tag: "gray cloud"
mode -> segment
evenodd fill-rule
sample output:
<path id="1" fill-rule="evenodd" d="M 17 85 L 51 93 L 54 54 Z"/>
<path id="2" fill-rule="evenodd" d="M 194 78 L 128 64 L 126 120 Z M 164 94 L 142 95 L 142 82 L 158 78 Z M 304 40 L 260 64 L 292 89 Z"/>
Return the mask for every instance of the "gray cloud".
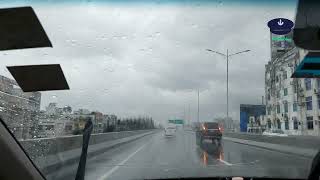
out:
<path id="1" fill-rule="evenodd" d="M 63 69 L 71 89 L 70 91 L 42 92 L 42 107 L 53 101 L 58 102 L 61 106 L 69 104 L 74 108 L 87 108 L 108 113 L 114 113 L 120 116 L 145 115 L 153 116 L 156 120 L 161 121 L 174 117 L 182 117 L 189 104 L 191 109 L 191 114 L 193 121 L 196 116 L 197 88 L 203 91 L 200 96 L 201 111 L 201 119 L 209 120 L 217 116 L 224 116 L 226 111 L 226 62 L 224 58 L 216 54 L 208 53 L 205 49 L 210 48 L 225 53 L 227 48 L 232 53 L 251 48 L 251 52 L 235 56 L 230 58 L 230 113 L 234 119 L 239 119 L 239 109 L 240 103 L 261 103 L 261 97 L 264 93 L 264 64 L 270 59 L 269 32 L 265 22 L 275 17 L 285 17 L 293 20 L 294 10 L 287 10 L 271 7 L 262 8 L 242 7 L 208 7 L 202 6 L 196 7 L 167 5 L 155 7 L 141 6 L 94 5 L 86 6 L 58 6 L 35 5 L 35 9 L 55 48 L 31 49 L 5 52 L 1 57 L 2 65 L 1 74 L 11 77 L 4 67 L 8 65 L 60 63 Z"/>

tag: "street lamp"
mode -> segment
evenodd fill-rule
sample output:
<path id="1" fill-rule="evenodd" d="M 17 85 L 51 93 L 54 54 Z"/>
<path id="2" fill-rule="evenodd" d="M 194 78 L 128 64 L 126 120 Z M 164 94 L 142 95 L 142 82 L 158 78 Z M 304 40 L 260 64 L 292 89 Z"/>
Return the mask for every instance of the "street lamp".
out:
<path id="1" fill-rule="evenodd" d="M 198 107 L 197 112 L 197 121 L 199 124 L 200 120 L 199 122 L 199 117 L 200 113 L 199 115 L 200 108 L 199 104 L 200 98 L 200 93 L 201 93 L 199 89 L 198 89 L 197 93 L 198 97 L 197 106 Z"/>
<path id="2" fill-rule="evenodd" d="M 229 104 L 228 85 L 228 71 L 229 57 L 239 54 L 247 52 L 251 51 L 250 50 L 246 50 L 235 53 L 229 55 L 228 50 L 227 48 L 227 52 L 226 54 L 220 53 L 220 52 L 209 49 L 206 49 L 207 51 L 215 53 L 223 56 L 226 57 L 227 63 L 227 120 L 229 117 L 229 107 L 228 103 Z"/>

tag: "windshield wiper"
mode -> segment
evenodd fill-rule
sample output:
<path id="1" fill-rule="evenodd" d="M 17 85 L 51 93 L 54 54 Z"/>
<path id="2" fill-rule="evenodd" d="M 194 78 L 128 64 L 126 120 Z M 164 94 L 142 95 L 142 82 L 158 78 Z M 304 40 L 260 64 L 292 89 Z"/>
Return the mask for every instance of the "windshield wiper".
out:
<path id="1" fill-rule="evenodd" d="M 93 129 L 93 125 L 91 120 L 88 120 L 85 125 L 85 127 L 83 131 L 83 139 L 82 150 L 78 167 L 77 172 L 75 179 L 76 180 L 84 180 L 85 172 L 86 161 L 87 157 L 87 153 L 90 137 L 91 133 Z"/>

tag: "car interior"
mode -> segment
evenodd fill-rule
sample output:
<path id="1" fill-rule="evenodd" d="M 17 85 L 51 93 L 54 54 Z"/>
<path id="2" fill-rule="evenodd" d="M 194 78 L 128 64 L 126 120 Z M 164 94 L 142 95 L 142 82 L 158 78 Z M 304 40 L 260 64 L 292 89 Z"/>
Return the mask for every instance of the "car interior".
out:
<path id="1" fill-rule="evenodd" d="M 51 44 L 50 38 L 48 37 L 32 7 L 16 7 L 10 8 L 0 9 L 0 22 L 1 26 L 0 31 L 0 50 L 4 51 L 6 50 L 32 48 L 50 47 L 54 48 L 54 44 Z M 7 180 L 42 180 L 46 179 L 45 177 L 35 165 L 0 117 L 0 169 L 0 179 Z M 68 90 L 69 88 L 68 84 L 59 64 L 40 65 L 29 66 L 12 66 L 8 67 L 9 71 L 11 72 L 18 83 L 25 92 L 40 91 L 50 91 L 63 89 Z M 92 127 L 92 122 L 87 122 L 84 131 L 82 145 L 82 149 L 76 180 L 84 180 L 85 172 L 87 153 Z M 319 179 L 320 175 L 320 151 L 313 161 L 311 170 L 308 179 Z M 241 177 L 212 177 L 210 178 L 177 178 L 180 179 L 238 179 L 271 179 L 269 178 Z M 301 43 L 300 36 L 308 36 L 303 29 L 297 29 L 294 39 Z M 26 78 L 25 76 L 26 72 L 31 75 Z M 304 47 L 308 48 L 310 46 L 303 44 Z M 314 44 L 310 45 L 314 51 Z M 303 1 L 299 2 L 300 7 Z M 320 32 L 319 27 L 316 31 Z M 316 50 L 320 50 L 318 46 Z M 33 81 L 36 77 L 37 81 Z"/>

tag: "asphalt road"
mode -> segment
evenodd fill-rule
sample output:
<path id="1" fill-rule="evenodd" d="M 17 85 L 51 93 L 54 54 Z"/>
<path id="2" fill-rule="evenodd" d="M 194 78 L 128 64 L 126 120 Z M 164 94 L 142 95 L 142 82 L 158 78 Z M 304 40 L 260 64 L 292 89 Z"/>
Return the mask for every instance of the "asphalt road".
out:
<path id="1" fill-rule="evenodd" d="M 202 147 L 196 146 L 195 135 L 192 131 L 178 130 L 175 137 L 166 138 L 162 132 L 153 134 L 123 145 L 111 149 L 106 152 L 87 161 L 86 174 L 85 179 L 89 180 L 94 179 L 102 180 L 103 179 L 117 179 L 121 180 L 130 179 L 148 179 L 182 177 L 217 177 L 234 176 L 257 177 L 292 178 L 305 178 L 308 174 L 312 159 L 305 158 L 241 144 L 239 144 L 224 140 L 221 146 L 216 145 L 206 141 Z M 65 179 L 67 180 L 74 179 L 76 171 L 77 165 L 69 166 L 61 167 L 61 170 L 53 174 L 46 176 L 50 179 Z"/>

